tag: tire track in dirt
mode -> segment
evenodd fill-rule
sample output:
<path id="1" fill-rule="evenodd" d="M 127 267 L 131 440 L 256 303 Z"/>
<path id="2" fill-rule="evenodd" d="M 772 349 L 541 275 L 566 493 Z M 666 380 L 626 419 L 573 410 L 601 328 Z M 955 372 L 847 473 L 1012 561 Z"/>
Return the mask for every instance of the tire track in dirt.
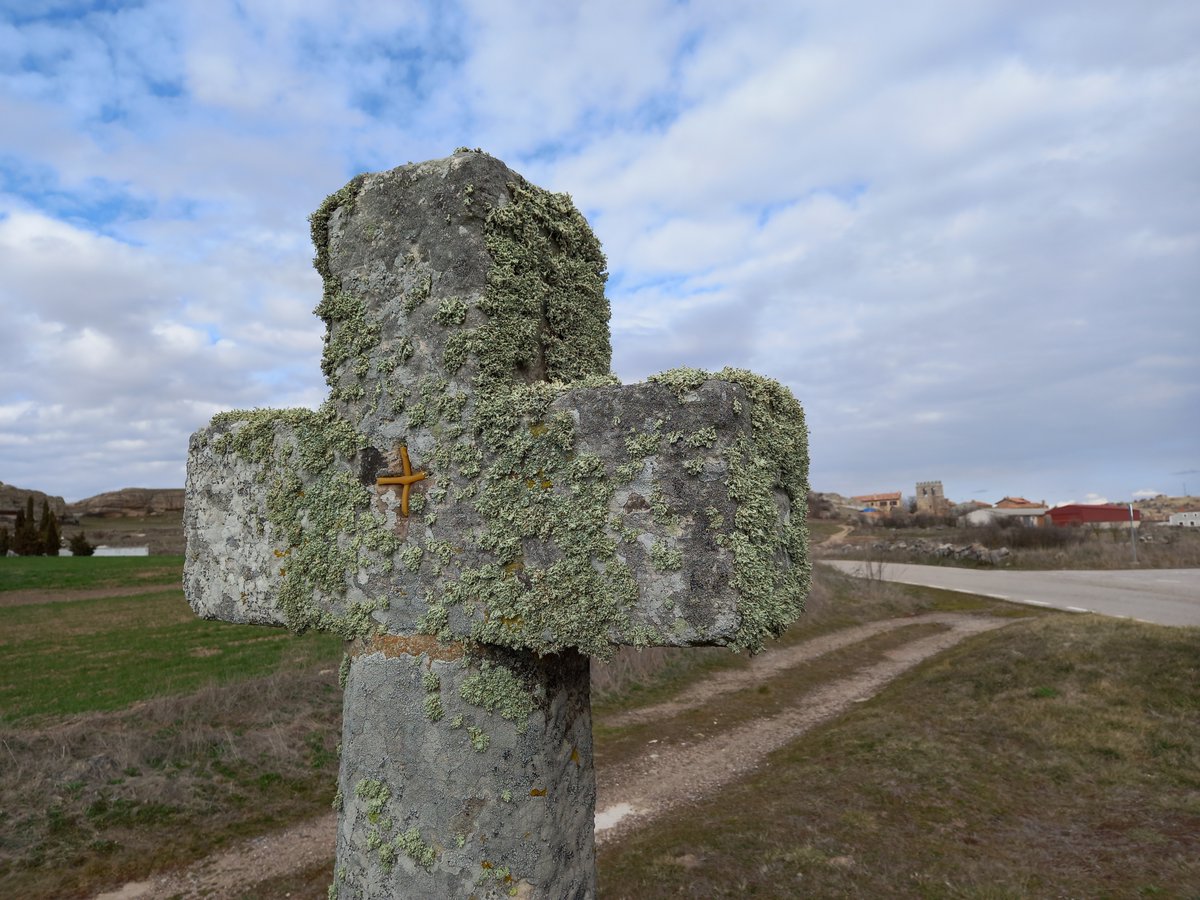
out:
<path id="1" fill-rule="evenodd" d="M 884 653 L 882 661 L 865 666 L 849 677 L 837 679 L 794 699 L 792 707 L 771 717 L 741 725 L 695 744 L 665 747 L 612 770 L 597 772 L 598 787 L 596 835 L 597 844 L 625 835 L 671 809 L 713 793 L 727 783 L 755 769 L 768 754 L 808 731 L 844 713 L 854 702 L 867 699 L 898 676 L 966 638 L 1010 623 L 1006 620 L 988 617 L 949 614 L 943 620 L 950 630 L 911 642 Z"/>
<path id="2" fill-rule="evenodd" d="M 674 699 L 650 706 L 632 710 L 610 718 L 605 724 L 617 727 L 663 719 L 703 705 L 716 696 L 754 686 L 782 672 L 882 633 L 905 627 L 927 624 L 941 624 L 953 627 L 963 619 L 960 615 L 935 613 L 876 621 L 826 634 L 789 647 L 779 648 L 752 658 L 746 668 L 720 672 L 682 691 Z"/>
<path id="3" fill-rule="evenodd" d="M 681 693 L 676 699 L 609 720 L 611 725 L 628 724 L 668 717 L 696 707 L 721 694 L 746 687 L 796 665 L 885 632 L 910 625 L 943 624 L 948 630 L 885 652 L 882 661 L 867 665 L 848 677 L 836 679 L 793 699 L 791 707 L 774 716 L 737 727 L 695 744 L 658 747 L 654 759 L 649 754 L 611 770 L 598 770 L 596 837 L 597 845 L 636 830 L 670 809 L 701 798 L 760 765 L 766 755 L 814 727 L 833 719 L 921 662 L 971 636 L 1008 624 L 1010 620 L 946 613 L 877 621 L 839 631 L 755 658 L 748 669 L 720 674 Z M 185 868 L 97 895 L 93 900 L 161 900 L 222 897 L 246 891 L 267 880 L 302 872 L 334 856 L 337 816 L 330 813 L 292 827 L 238 844 Z"/>

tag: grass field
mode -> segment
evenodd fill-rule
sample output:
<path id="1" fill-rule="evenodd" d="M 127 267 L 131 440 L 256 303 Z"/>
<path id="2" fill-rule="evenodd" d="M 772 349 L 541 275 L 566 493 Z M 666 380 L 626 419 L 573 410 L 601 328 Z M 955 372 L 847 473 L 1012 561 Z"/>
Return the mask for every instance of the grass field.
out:
<path id="1" fill-rule="evenodd" d="M 282 630 L 202 621 L 187 607 L 179 587 L 182 558 L 0 558 L 0 758 L 0 897 L 87 897 L 93 887 L 195 859 L 227 841 L 318 814 L 327 807 L 336 783 L 336 744 L 340 736 L 341 692 L 335 681 L 342 643 L 324 634 L 292 635 Z M 63 593 L 53 602 L 5 603 L 25 591 Z M 122 595 L 123 588 L 161 585 L 160 591 Z M 85 599 L 71 599 L 71 591 L 86 591 Z M 90 596 L 105 588 L 109 596 Z"/>
<path id="2" fill-rule="evenodd" d="M 926 663 L 850 713 L 775 753 L 754 775 L 599 852 L 600 897 L 909 897 L 918 898 L 1131 897 L 1200 899 L 1200 629 L 1170 629 L 1084 616 L 1052 614 L 960 594 L 856 580 L 821 571 L 815 582 L 808 616 L 782 639 L 787 644 L 861 622 L 940 609 L 1008 616 L 1013 622 Z M 0 897 L 81 897 L 206 855 L 231 842 L 326 812 L 335 787 L 341 704 L 335 673 L 341 647 L 326 637 L 202 622 L 191 615 L 177 589 L 121 597 L 120 586 L 178 584 L 180 562 L 151 557 L 92 560 L 119 566 L 83 570 L 67 565 L 88 560 L 0 560 L 29 589 L 112 588 L 113 596 L 0 607 L 0 767 Z M 596 753 L 601 768 L 636 757 L 650 740 L 681 740 L 716 716 L 726 723 L 769 714 L 812 686 L 878 659 L 914 628 L 880 636 L 653 726 L 610 724 L 622 711 L 660 701 L 715 670 L 747 665 L 728 651 L 653 651 L 616 662 L 597 678 Z M 331 866 L 322 865 L 247 891 L 245 897 L 324 897 Z"/>
<path id="3" fill-rule="evenodd" d="M 0 721 L 9 722 L 28 717 L 118 709 L 155 696 L 190 693 L 206 683 L 239 680 L 340 659 L 341 645 L 336 637 L 314 634 L 298 638 L 283 630 L 199 620 L 184 602 L 180 588 L 154 593 L 0 608 Z"/>
<path id="4" fill-rule="evenodd" d="M 0 601 L 4 592 L 35 590 L 54 590 L 59 591 L 154 585 L 169 585 L 177 587 L 181 584 L 183 556 L 160 556 L 156 557 L 18 557 L 0 558 Z"/>
<path id="5" fill-rule="evenodd" d="M 1091 617 L 1056 615 L 1021 621 L 973 640 L 916 670 L 848 715 L 774 754 L 755 776 L 599 853 L 599 895 L 606 898 L 689 897 L 911 897 L 915 898 L 1200 897 L 1200 629 L 1166 629 Z"/>

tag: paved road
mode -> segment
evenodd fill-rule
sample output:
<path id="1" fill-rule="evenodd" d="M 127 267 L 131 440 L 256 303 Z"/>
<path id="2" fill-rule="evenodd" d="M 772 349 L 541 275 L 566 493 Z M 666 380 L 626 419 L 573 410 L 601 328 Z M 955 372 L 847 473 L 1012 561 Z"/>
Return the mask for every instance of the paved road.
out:
<path id="1" fill-rule="evenodd" d="M 1015 602 L 1079 612 L 1091 612 L 1171 626 L 1200 626 L 1200 569 L 1163 569 L 1084 571 L 1031 571 L 995 570 L 884 563 L 880 577 L 885 580 L 967 592 Z M 825 564 L 852 575 L 863 575 L 866 564 L 858 561 L 820 560 Z"/>

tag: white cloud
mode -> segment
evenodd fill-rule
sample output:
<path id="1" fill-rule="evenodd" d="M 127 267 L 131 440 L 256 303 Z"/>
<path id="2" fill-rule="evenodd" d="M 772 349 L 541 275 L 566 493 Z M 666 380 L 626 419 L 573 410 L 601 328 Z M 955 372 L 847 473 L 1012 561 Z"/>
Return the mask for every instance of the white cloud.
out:
<path id="1" fill-rule="evenodd" d="M 611 259 L 615 369 L 629 379 L 674 365 L 748 365 L 789 382 L 809 410 L 816 486 L 846 492 L 940 476 L 950 496 L 969 495 L 983 479 L 1026 495 L 1117 496 L 1196 465 L 1192 450 L 1200 371 L 1191 336 L 1200 333 L 1198 184 L 1188 177 L 1200 146 L 1200 7 L 1178 0 L 1146 10 L 1114 2 L 1053 4 L 1020 11 L 1002 2 L 739 7 L 710 0 L 573 6 L 541 0 L 516 6 L 268 0 L 159 3 L 16 24 L 0 15 L 0 115 L 6 123 L 0 201 L 0 419 L 6 481 L 40 479 L 47 446 L 86 448 L 98 474 L 56 492 L 90 492 L 179 474 L 185 435 L 220 407 L 320 402 L 320 324 L 309 314 L 319 295 L 304 217 L 355 171 L 441 155 L 459 144 L 483 145 L 542 185 L 571 192 L 591 217 Z M 27 378 L 40 365 L 54 378 Z"/>

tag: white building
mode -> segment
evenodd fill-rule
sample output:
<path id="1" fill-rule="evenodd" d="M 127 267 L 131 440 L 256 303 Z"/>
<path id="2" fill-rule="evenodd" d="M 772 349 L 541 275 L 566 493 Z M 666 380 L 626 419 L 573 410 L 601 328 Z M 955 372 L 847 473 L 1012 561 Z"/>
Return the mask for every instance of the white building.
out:
<path id="1" fill-rule="evenodd" d="M 1000 520 L 1015 520 L 1022 525 L 1033 527 L 1041 525 L 1044 514 L 1049 510 L 1045 507 L 1009 508 L 992 507 L 974 510 L 959 520 L 961 524 L 980 527 L 988 526 Z"/>
<path id="2" fill-rule="evenodd" d="M 1171 514 L 1168 520 L 1168 526 L 1196 527 L 1200 527 L 1200 511 L 1185 511 Z"/>

